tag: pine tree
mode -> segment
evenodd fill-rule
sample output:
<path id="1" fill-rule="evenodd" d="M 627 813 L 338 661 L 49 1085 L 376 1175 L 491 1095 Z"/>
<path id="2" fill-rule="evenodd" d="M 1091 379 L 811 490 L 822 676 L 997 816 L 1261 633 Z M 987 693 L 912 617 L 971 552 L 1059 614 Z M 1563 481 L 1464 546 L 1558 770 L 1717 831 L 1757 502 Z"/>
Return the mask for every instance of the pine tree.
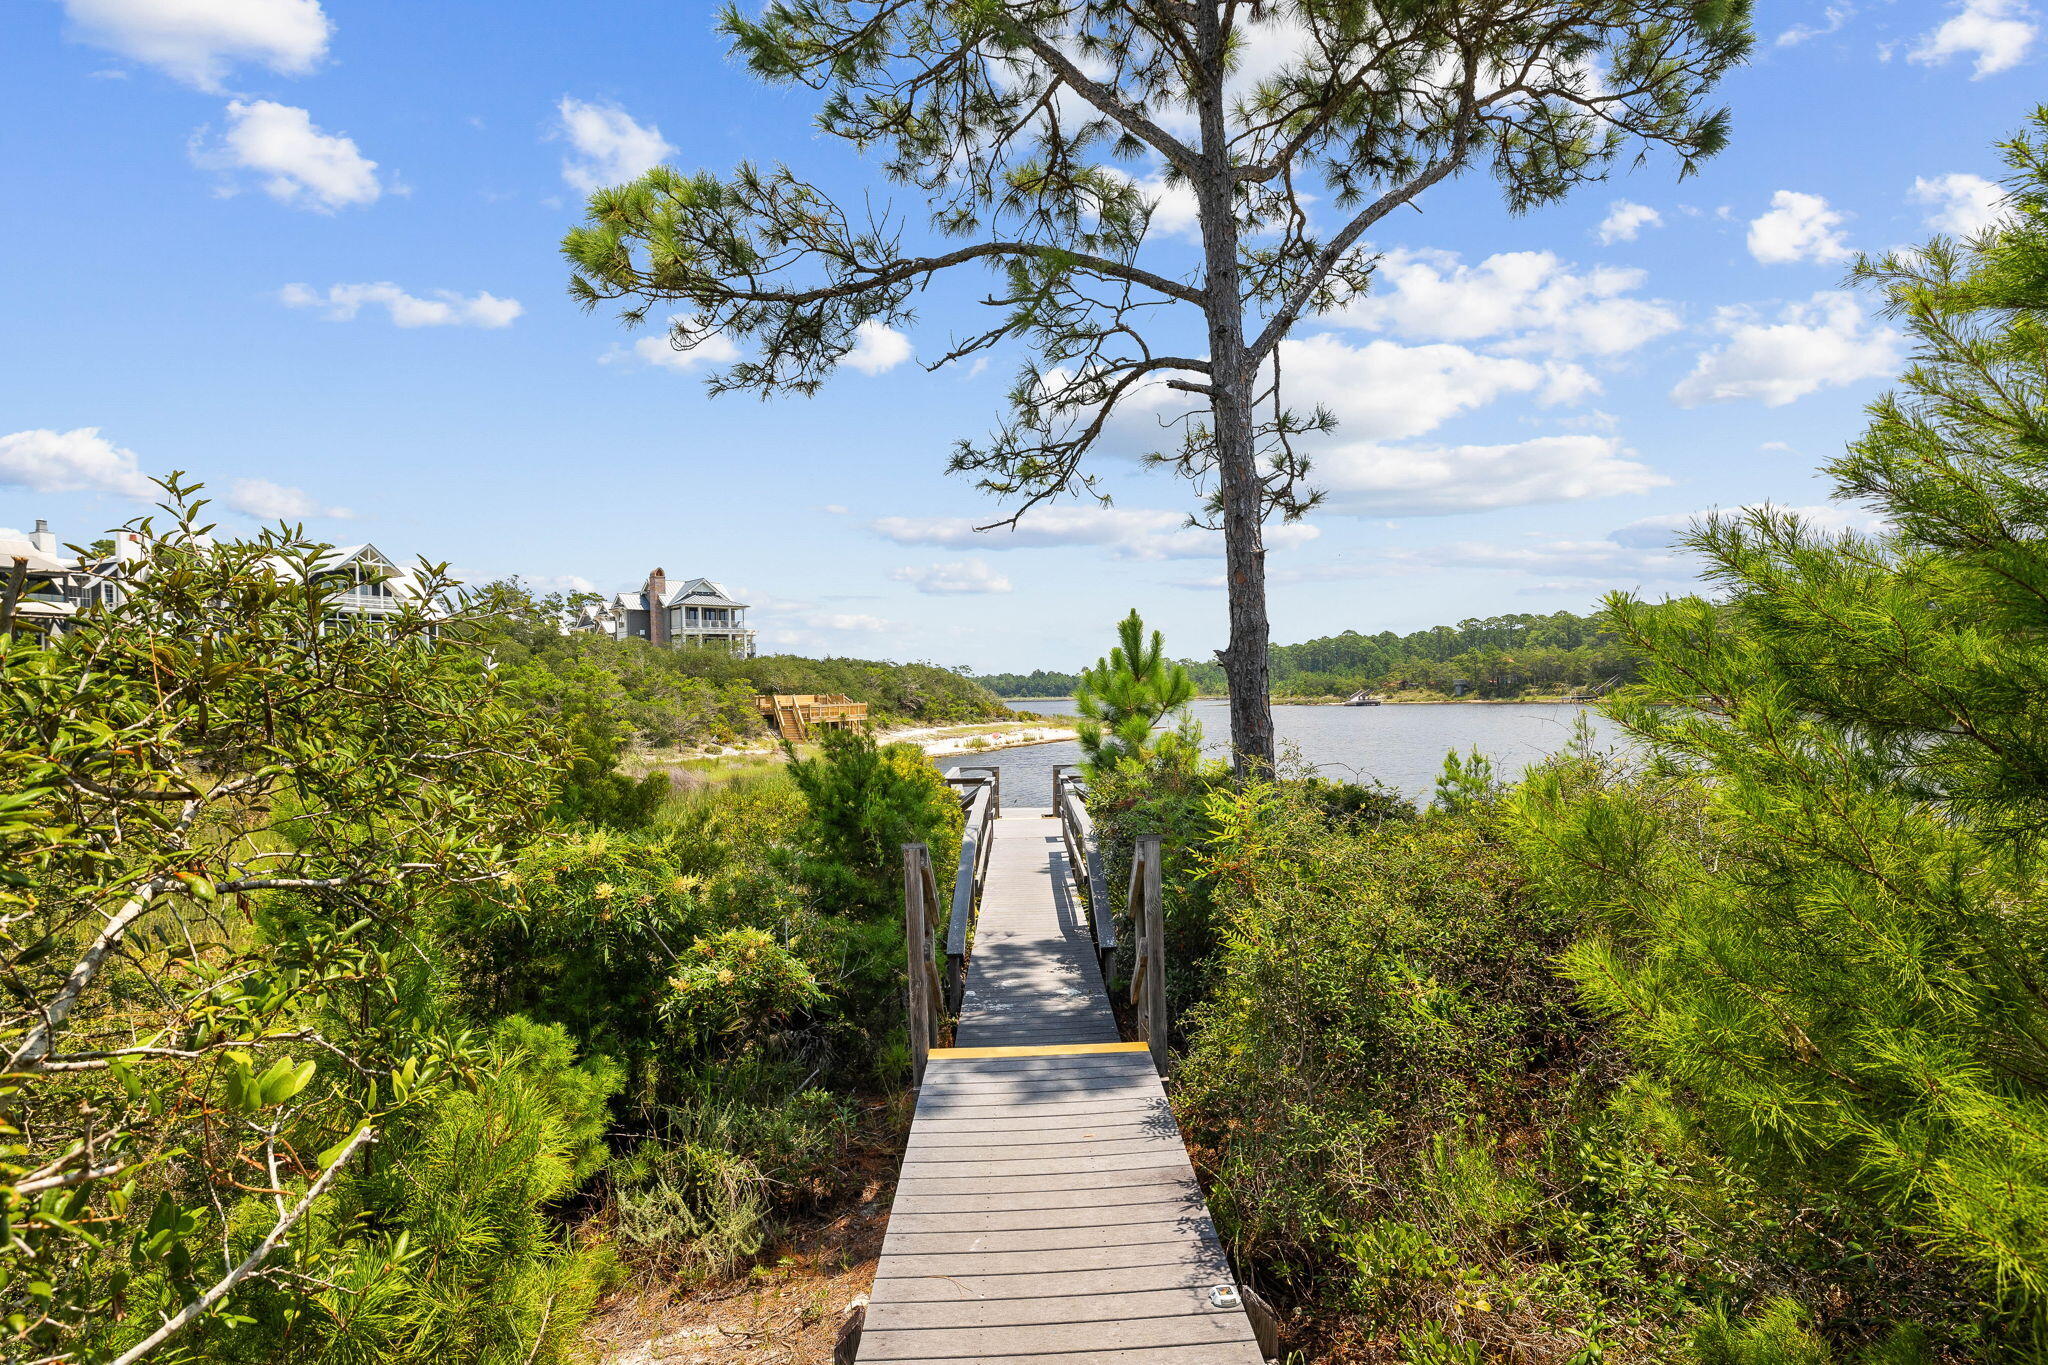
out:
<path id="1" fill-rule="evenodd" d="M 840 201 L 785 167 L 687 175 L 665 167 L 590 197 L 586 224 L 565 237 L 572 293 L 587 306 L 622 299 L 629 324 L 661 310 L 676 348 L 754 348 L 709 381 L 716 390 L 811 393 L 872 329 L 910 321 L 916 294 L 961 266 L 993 271 L 990 325 L 955 342 L 939 361 L 980 360 L 1006 344 L 1028 351 L 1003 424 L 988 441 L 959 443 L 949 466 L 1014 504 L 1007 523 L 1049 499 L 1098 493 L 1090 454 L 1120 408 L 1161 399 L 1188 402 L 1181 446 L 1152 455 L 1194 483 L 1199 517 L 1223 531 L 1231 629 L 1222 660 L 1232 698 L 1232 746 L 1241 770 L 1273 766 L 1263 524 L 1314 505 L 1302 438 L 1334 425 L 1328 412 L 1290 410 L 1282 386 L 1282 343 L 1304 317 L 1337 309 L 1365 292 L 1374 262 L 1365 234 L 1441 182 L 1474 172 L 1490 175 L 1515 214 L 1562 198 L 1623 158 L 1668 150 L 1684 174 L 1726 142 L 1727 111 L 1705 107 L 1706 94 L 1749 50 L 1748 0 L 774 0 L 722 12 L 735 51 L 762 79 L 821 91 L 820 130 L 884 157 L 883 171 L 928 209 L 927 240 L 909 245 L 886 209 Z M 1162 242 L 1144 180 L 1192 198 L 1199 252 Z M 1290 55 L 1262 79 L 1242 74 L 1247 48 L 1263 39 Z"/>
<path id="2" fill-rule="evenodd" d="M 2048 795 L 2048 108 L 2004 149 L 2013 172 L 2006 219 L 1967 242 L 1943 238 L 1854 267 L 1910 334 L 1916 353 L 1896 392 L 1873 405 L 1865 434 L 1828 467 L 1839 493 L 1881 515 L 1886 530 L 1833 537 L 1769 509 L 1712 520 L 1689 537 L 1728 596 L 1725 603 L 1610 601 L 1611 616 L 1644 670 L 1617 714 L 1677 768 L 1588 796 L 1559 774 L 1533 788 L 1526 808 L 1536 868 L 1555 895 L 1593 907 L 1606 927 L 1568 959 L 1589 1000 L 1612 1016 L 1640 1053 L 1693 1094 L 1708 1125 L 1758 1173 L 1827 1198 L 1859 1199 L 1918 1232 L 1932 1250 L 1981 1272 L 1986 1294 L 2038 1328 L 2048 1310 L 2048 880 L 2042 862 Z"/>
<path id="3" fill-rule="evenodd" d="M 1165 658 L 1161 633 L 1153 630 L 1148 644 L 1140 614 L 1134 609 L 1118 624 L 1119 645 L 1083 673 L 1075 698 L 1080 717 L 1080 744 L 1090 768 L 1099 771 L 1141 759 L 1159 747 L 1181 744 L 1181 735 L 1165 735 L 1155 741 L 1152 732 L 1159 720 L 1184 706 L 1195 694 L 1186 668 Z"/>

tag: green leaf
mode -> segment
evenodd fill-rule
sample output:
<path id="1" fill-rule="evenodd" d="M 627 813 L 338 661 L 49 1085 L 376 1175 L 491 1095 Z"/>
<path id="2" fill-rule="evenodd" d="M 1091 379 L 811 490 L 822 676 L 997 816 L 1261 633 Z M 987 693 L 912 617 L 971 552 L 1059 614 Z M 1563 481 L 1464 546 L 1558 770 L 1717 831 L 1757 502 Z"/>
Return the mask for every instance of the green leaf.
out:
<path id="1" fill-rule="evenodd" d="M 318 1154 L 317 1161 L 323 1171 L 330 1168 L 339 1161 L 350 1143 L 368 1126 L 368 1120 L 364 1120 L 342 1140 Z"/>

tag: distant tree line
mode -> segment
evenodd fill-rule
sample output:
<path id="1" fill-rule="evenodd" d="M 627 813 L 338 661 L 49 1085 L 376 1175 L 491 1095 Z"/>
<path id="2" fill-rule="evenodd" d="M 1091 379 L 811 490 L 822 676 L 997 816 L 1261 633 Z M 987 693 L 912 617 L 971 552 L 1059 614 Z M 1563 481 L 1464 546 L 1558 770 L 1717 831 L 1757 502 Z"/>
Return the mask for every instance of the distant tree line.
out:
<path id="1" fill-rule="evenodd" d="M 1626 645 L 1605 629 L 1599 616 L 1560 611 L 1548 614 L 1513 613 L 1475 618 L 1401 635 L 1389 630 L 1370 635 L 1351 630 L 1271 650 L 1273 695 L 1300 698 L 1347 695 L 1362 690 L 1467 693 L 1491 699 L 1572 691 L 1635 678 L 1635 658 Z M 998 696 L 1024 698 L 1070 695 L 1080 680 L 1078 675 L 1038 670 L 1028 673 L 975 675 L 974 680 Z M 1181 661 L 1199 692 L 1213 696 L 1225 692 L 1224 673 L 1217 662 L 1193 659 Z"/>

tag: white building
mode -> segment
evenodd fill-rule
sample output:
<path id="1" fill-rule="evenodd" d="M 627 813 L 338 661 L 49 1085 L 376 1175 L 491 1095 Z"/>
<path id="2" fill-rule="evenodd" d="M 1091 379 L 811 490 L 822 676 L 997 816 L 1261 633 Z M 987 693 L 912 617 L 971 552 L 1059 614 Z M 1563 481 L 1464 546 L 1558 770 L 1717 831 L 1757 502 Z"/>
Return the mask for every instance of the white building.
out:
<path id="1" fill-rule="evenodd" d="M 53 635 L 65 633 L 83 608 L 117 602 L 122 567 L 142 557 L 141 537 L 130 531 L 112 534 L 112 554 L 75 556 L 66 553 L 45 519 L 38 519 L 27 537 L 0 537 L 0 583 L 8 580 L 18 567 L 23 572 L 23 586 L 12 617 L 16 628 Z"/>
<path id="2" fill-rule="evenodd" d="M 18 628 L 59 635 L 70 629 L 80 612 L 95 606 L 114 606 L 124 597 L 125 583 L 145 551 L 141 535 L 127 531 L 111 532 L 112 554 L 67 555 L 45 520 L 38 519 L 33 532 L 26 538 L 0 538 L 0 582 L 20 563 L 25 567 L 25 586 L 14 616 Z M 412 604 L 421 603 L 425 592 L 416 576 L 369 543 L 331 548 L 318 562 L 316 578 L 335 590 L 328 603 L 327 626 L 354 625 L 395 617 Z M 283 573 L 294 568 L 284 559 L 272 559 L 273 571 Z"/>
<path id="3" fill-rule="evenodd" d="M 423 604 L 424 590 L 416 576 L 369 543 L 334 548 L 320 561 L 319 580 L 336 592 L 328 601 L 328 621 L 357 623 L 395 617 L 409 607 Z"/>
<path id="4" fill-rule="evenodd" d="M 639 638 L 664 648 L 714 648 L 748 659 L 754 655 L 755 632 L 745 624 L 748 605 L 732 599 L 721 586 L 707 578 L 691 578 L 671 587 L 662 568 L 654 568 L 640 592 L 622 593 L 607 602 L 586 604 L 569 629 L 602 632 L 616 639 Z"/>

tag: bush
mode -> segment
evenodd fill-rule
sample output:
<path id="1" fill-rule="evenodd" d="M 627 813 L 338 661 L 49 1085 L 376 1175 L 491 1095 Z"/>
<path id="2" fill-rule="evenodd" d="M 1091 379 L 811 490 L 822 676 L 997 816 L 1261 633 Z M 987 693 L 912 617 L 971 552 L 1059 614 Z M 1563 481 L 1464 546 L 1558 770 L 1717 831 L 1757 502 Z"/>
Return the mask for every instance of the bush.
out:
<path id="1" fill-rule="evenodd" d="M 901 915 L 903 844 L 926 843 L 937 875 L 942 881 L 957 859 L 963 819 L 957 798 L 932 763 L 915 747 L 905 744 L 879 745 L 869 731 L 836 729 L 819 732 L 819 756 L 800 759 L 791 748 L 789 774 L 806 799 L 808 810 L 803 827 L 805 853 L 800 869 L 805 882 L 826 898 L 829 908 L 848 915 Z"/>
<path id="2" fill-rule="evenodd" d="M 1188 1047 L 1175 1073 L 1176 1111 L 1207 1175 L 1211 1206 L 1240 1266 L 1296 1311 L 1297 1343 L 1344 1358 L 1414 1361 L 1684 1359 L 1705 1314 L 1759 1309 L 1775 1296 L 1834 1304 L 1822 1339 L 1845 1356 L 1892 1349 L 1903 1321 L 1957 1348 L 1975 1339 L 1977 1310 L 1951 1272 L 1915 1253 L 1906 1235 L 1840 1201 L 1810 1194 L 1792 1200 L 1756 1180 L 1700 1121 L 1692 1097 L 1634 1069 L 1620 1038 L 1585 1005 L 1558 962 L 1587 927 L 1579 910 L 1533 889 L 1514 804 L 1477 786 L 1453 810 L 1356 824 L 1325 814 L 1311 785 L 1217 785 L 1202 799 L 1201 840 L 1185 864 L 1212 911 L 1216 948 L 1204 994 L 1183 1020 Z M 1543 780 L 1582 794 L 1616 781 L 1591 754 L 1559 758 Z"/>
<path id="3" fill-rule="evenodd" d="M 459 1361 L 503 1365 L 576 1360 L 581 1326 L 613 1273 L 608 1255 L 567 1242 L 548 1207 L 600 1169 L 606 1157 L 607 1101 L 620 1082 L 619 1069 L 601 1055 L 579 1062 L 567 1032 L 513 1016 L 498 1024 L 473 1088 L 452 1087 L 428 1097 L 335 1191 L 335 1199 L 297 1228 L 283 1265 L 307 1278 L 260 1282 L 246 1296 L 244 1321 L 210 1326 L 200 1340 L 207 1359 L 258 1362 L 296 1359 L 340 1364 Z M 233 1211 L 231 1239 L 246 1250 L 274 1217 L 267 1201 L 247 1200 Z"/>
<path id="4" fill-rule="evenodd" d="M 1124 916 L 1133 843 L 1141 835 L 1160 835 L 1163 854 L 1162 892 L 1166 938 L 1169 1014 L 1175 1018 L 1207 993 L 1209 971 L 1219 945 L 1220 927 L 1213 904 L 1213 880 L 1204 861 L 1226 816 L 1257 824 L 1257 812 L 1216 798 L 1237 789 L 1226 762 L 1200 760 L 1198 728 L 1174 746 L 1164 746 L 1141 761 L 1097 773 L 1090 782 L 1088 800 L 1104 853 L 1105 883 L 1117 915 Z M 1259 788 L 1321 813 L 1342 827 L 1358 829 L 1415 816 L 1412 803 L 1378 782 L 1350 783 L 1317 776 L 1291 753 L 1283 758 L 1283 776 L 1277 785 Z M 1133 937 L 1128 929 L 1122 935 L 1118 972 L 1129 977 Z"/>
<path id="5" fill-rule="evenodd" d="M 713 1097 L 666 1109 L 655 1117 L 661 1137 L 645 1141 L 614 1161 L 610 1169 L 617 1233 L 644 1274 L 695 1279 L 727 1273 L 760 1250 L 780 1219 L 837 1191 L 844 1179 L 842 1160 L 855 1121 L 851 1105 L 827 1092 L 810 1088 L 773 1107 Z"/>

